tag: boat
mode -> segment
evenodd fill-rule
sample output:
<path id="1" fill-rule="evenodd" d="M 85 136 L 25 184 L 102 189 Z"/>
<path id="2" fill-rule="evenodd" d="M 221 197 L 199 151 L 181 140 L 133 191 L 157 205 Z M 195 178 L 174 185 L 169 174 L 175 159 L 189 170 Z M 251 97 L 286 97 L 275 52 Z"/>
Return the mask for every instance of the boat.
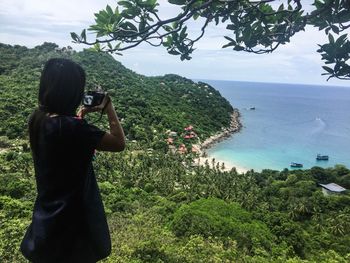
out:
<path id="1" fill-rule="evenodd" d="M 250 107 L 249 110 L 255 110 L 257 108 L 253 107 Z"/>
<path id="2" fill-rule="evenodd" d="M 303 164 L 292 162 L 291 162 L 290 166 L 293 168 L 299 168 L 303 167 Z"/>
<path id="3" fill-rule="evenodd" d="M 327 155 L 325 155 L 317 154 L 316 160 L 319 160 L 317 161 L 322 160 L 329 160 L 329 156 Z"/>

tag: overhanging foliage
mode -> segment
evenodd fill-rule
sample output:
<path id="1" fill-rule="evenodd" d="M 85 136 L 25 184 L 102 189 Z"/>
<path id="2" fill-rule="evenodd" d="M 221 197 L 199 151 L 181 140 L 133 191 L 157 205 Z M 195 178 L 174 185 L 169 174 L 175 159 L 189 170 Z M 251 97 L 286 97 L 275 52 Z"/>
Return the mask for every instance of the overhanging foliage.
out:
<path id="1" fill-rule="evenodd" d="M 329 43 L 322 44 L 318 50 L 328 67 L 324 66 L 325 73 L 329 78 L 350 79 L 350 67 L 348 62 L 350 50 L 350 43 L 347 37 L 350 26 L 350 0 L 314 0 L 311 12 L 305 12 L 306 1 L 296 0 L 279 1 L 280 5 L 276 5 L 273 0 L 250 1 L 246 0 L 167 0 L 170 4 L 180 7 L 180 12 L 172 17 L 165 19 L 161 18 L 157 8 L 160 1 L 154 0 L 126 0 L 118 2 L 118 6 L 113 9 L 109 6 L 95 14 L 95 23 L 87 29 L 95 34 L 94 40 L 88 41 L 85 28 L 81 34 L 70 33 L 74 42 L 93 46 L 95 50 L 119 54 L 123 51 L 135 47 L 144 42 L 148 43 L 153 46 L 163 46 L 169 54 L 179 56 L 181 60 L 189 60 L 195 48 L 195 43 L 202 38 L 208 25 L 213 24 L 217 26 L 222 24 L 226 27 L 227 33 L 224 37 L 228 41 L 222 48 L 231 48 L 236 51 L 244 51 L 259 54 L 272 52 L 280 46 L 289 42 L 292 36 L 299 32 L 304 31 L 306 26 L 310 25 L 324 31 L 329 37 Z M 189 33 L 188 28 L 191 20 L 197 20 L 201 25 L 201 30 L 197 34 Z M 338 40 L 333 37 L 339 35 Z"/>

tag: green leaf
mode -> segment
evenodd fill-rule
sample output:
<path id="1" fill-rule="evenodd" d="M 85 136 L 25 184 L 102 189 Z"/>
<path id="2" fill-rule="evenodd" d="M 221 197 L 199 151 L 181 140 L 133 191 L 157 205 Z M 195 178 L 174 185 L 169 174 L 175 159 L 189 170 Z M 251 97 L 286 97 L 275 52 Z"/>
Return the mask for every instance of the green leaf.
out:
<path id="1" fill-rule="evenodd" d="M 214 20 L 215 18 L 215 24 L 218 25 L 219 23 L 219 19 L 221 19 L 217 16 L 215 16 Z"/>
<path id="2" fill-rule="evenodd" d="M 173 44 L 173 40 L 172 36 L 167 36 L 165 43 L 164 41 L 164 46 L 171 46 Z"/>
<path id="3" fill-rule="evenodd" d="M 235 43 L 231 43 L 233 42 L 226 44 L 221 47 L 224 48 L 232 46 L 235 46 Z"/>
<path id="4" fill-rule="evenodd" d="M 169 3 L 177 5 L 185 5 L 187 2 L 187 0 L 168 0 Z"/>
<path id="5" fill-rule="evenodd" d="M 347 37 L 347 34 L 345 34 L 341 36 L 336 40 L 335 44 L 336 42 L 336 45 L 340 46 L 344 44 Z"/>
<path id="6" fill-rule="evenodd" d="M 148 0 L 146 1 L 147 5 L 151 6 L 155 6 L 155 5 L 157 1 L 158 0 Z"/>
<path id="7" fill-rule="evenodd" d="M 130 22 L 127 21 L 125 22 L 124 23 L 120 25 L 120 27 L 125 29 L 127 30 L 131 30 L 137 32 L 138 30 L 136 26 Z"/>
<path id="8" fill-rule="evenodd" d="M 339 28 L 337 26 L 333 25 L 332 24 L 331 28 L 334 33 L 339 34 Z"/>
<path id="9" fill-rule="evenodd" d="M 69 33 L 71 34 L 71 37 L 74 41 L 79 42 L 79 38 L 77 34 L 74 32 Z"/>
<path id="10" fill-rule="evenodd" d="M 115 45 L 114 49 L 118 50 L 120 47 L 122 43 L 120 41 L 119 43 Z"/>
<path id="11" fill-rule="evenodd" d="M 120 15 L 118 5 L 115 9 L 114 15 L 115 14 L 117 16 L 119 16 Z"/>
<path id="12" fill-rule="evenodd" d="M 284 10 L 284 4 L 281 4 L 278 9 L 277 11 L 279 12 L 283 10 Z"/>
<path id="13" fill-rule="evenodd" d="M 328 35 L 330 30 L 332 29 L 329 27 L 325 29 L 326 36 L 327 35 Z"/>
<path id="14" fill-rule="evenodd" d="M 109 15 L 113 15 L 114 13 L 112 9 L 108 4 L 106 7 L 106 10 Z"/>
<path id="15" fill-rule="evenodd" d="M 124 6 L 122 7 L 128 8 L 132 7 L 132 4 L 128 1 L 120 1 L 119 0 L 118 5 Z"/>
<path id="16" fill-rule="evenodd" d="M 233 39 L 227 36 L 224 36 L 224 38 L 225 38 L 231 42 L 232 42 L 236 43 L 237 42 Z"/>
<path id="17" fill-rule="evenodd" d="M 323 69 L 332 74 L 334 73 L 334 70 L 331 68 L 326 66 L 322 66 Z"/>
<path id="18" fill-rule="evenodd" d="M 191 58 L 192 57 L 188 56 L 188 54 L 182 54 L 180 57 L 181 61 L 186 60 L 190 60 Z"/>
<path id="19" fill-rule="evenodd" d="M 95 14 L 96 19 L 95 20 L 97 24 L 105 24 L 109 22 L 109 17 L 110 17 L 107 13 L 107 12 L 103 10 L 102 9 L 99 13 Z"/>
<path id="20" fill-rule="evenodd" d="M 95 51 L 101 51 L 101 47 L 99 43 L 96 43 L 93 47 Z"/>
<path id="21" fill-rule="evenodd" d="M 97 38 L 104 36 L 105 36 L 105 33 L 102 31 L 98 31 L 96 35 Z"/>
<path id="22" fill-rule="evenodd" d="M 230 30 L 234 30 L 236 26 L 234 24 L 230 24 L 226 26 L 226 29 Z"/>
<path id="23" fill-rule="evenodd" d="M 182 41 L 187 37 L 186 31 L 187 27 L 184 27 L 181 31 L 180 35 L 179 36 L 179 41 L 183 42 Z"/>
<path id="24" fill-rule="evenodd" d="M 329 33 L 328 38 L 329 38 L 329 42 L 332 44 L 334 44 L 335 41 L 333 36 L 331 36 L 333 35 Z"/>
<path id="25" fill-rule="evenodd" d="M 237 45 L 237 42 L 233 39 L 227 36 L 224 36 L 226 39 L 230 41 L 230 43 L 228 43 L 222 46 L 222 48 L 224 48 Z"/>
<path id="26" fill-rule="evenodd" d="M 165 25 L 164 24 L 163 29 L 166 30 L 168 32 L 172 31 L 173 29 L 171 26 Z"/>
<path id="27" fill-rule="evenodd" d="M 234 47 L 234 50 L 239 51 L 241 51 L 245 49 L 244 47 L 237 45 Z"/>
<path id="28" fill-rule="evenodd" d="M 133 19 L 137 14 L 138 16 L 138 9 L 134 8 L 129 8 L 131 9 L 124 9 L 121 14 L 124 17 L 128 19 Z"/>
<path id="29" fill-rule="evenodd" d="M 86 29 L 84 29 L 81 33 L 81 37 L 82 41 L 86 41 Z"/>
<path id="30" fill-rule="evenodd" d="M 320 9 L 323 5 L 323 3 L 321 1 L 317 0 L 316 0 L 313 5 L 318 9 Z"/>

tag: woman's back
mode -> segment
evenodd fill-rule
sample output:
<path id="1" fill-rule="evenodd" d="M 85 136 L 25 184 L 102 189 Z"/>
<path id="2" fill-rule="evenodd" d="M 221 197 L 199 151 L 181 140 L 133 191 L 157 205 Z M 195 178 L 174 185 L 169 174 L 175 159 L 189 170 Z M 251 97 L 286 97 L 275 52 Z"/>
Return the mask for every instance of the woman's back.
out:
<path id="1" fill-rule="evenodd" d="M 33 262 L 94 262 L 107 256 L 110 252 L 110 240 L 108 228 L 92 165 L 92 159 L 94 151 L 105 133 L 96 127 L 88 124 L 85 120 L 70 116 L 57 116 L 53 117 L 47 117 L 42 121 L 37 142 L 36 154 L 33 155 L 38 195 L 34 207 L 32 222 L 21 244 L 21 249 L 24 255 Z"/>
<path id="2" fill-rule="evenodd" d="M 109 96 L 105 93 L 102 103 L 88 108 L 82 106 L 77 114 L 78 108 L 83 100 L 85 87 L 85 73 L 82 67 L 69 59 L 54 58 L 47 61 L 41 74 L 38 99 L 39 107 L 34 111 L 29 120 L 29 140 L 33 156 L 37 188 L 37 196 L 33 213 L 32 222 L 28 228 L 21 244 L 21 250 L 24 256 L 31 261 L 43 263 L 94 262 L 106 257 L 110 254 L 111 247 L 108 227 L 104 210 L 92 165 L 92 158 L 95 149 L 106 151 L 123 151 L 125 147 L 125 138 L 123 130 Z M 96 111 L 107 114 L 110 132 L 104 132 L 83 120 L 84 115 Z"/>

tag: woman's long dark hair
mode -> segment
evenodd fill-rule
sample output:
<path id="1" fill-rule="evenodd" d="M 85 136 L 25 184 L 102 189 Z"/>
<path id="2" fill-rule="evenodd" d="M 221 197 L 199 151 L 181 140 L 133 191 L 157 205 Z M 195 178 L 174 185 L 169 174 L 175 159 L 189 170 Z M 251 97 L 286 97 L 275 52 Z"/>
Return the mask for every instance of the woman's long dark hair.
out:
<path id="1" fill-rule="evenodd" d="M 39 92 L 39 107 L 34 111 L 29 120 L 29 133 L 30 145 L 33 153 L 35 156 L 41 127 L 43 122 L 47 117 L 47 113 L 49 113 L 61 115 L 74 116 L 78 107 L 81 103 L 84 92 L 85 80 L 85 73 L 81 66 L 71 60 L 59 58 L 54 58 L 47 61 L 42 72 L 40 81 Z"/>

